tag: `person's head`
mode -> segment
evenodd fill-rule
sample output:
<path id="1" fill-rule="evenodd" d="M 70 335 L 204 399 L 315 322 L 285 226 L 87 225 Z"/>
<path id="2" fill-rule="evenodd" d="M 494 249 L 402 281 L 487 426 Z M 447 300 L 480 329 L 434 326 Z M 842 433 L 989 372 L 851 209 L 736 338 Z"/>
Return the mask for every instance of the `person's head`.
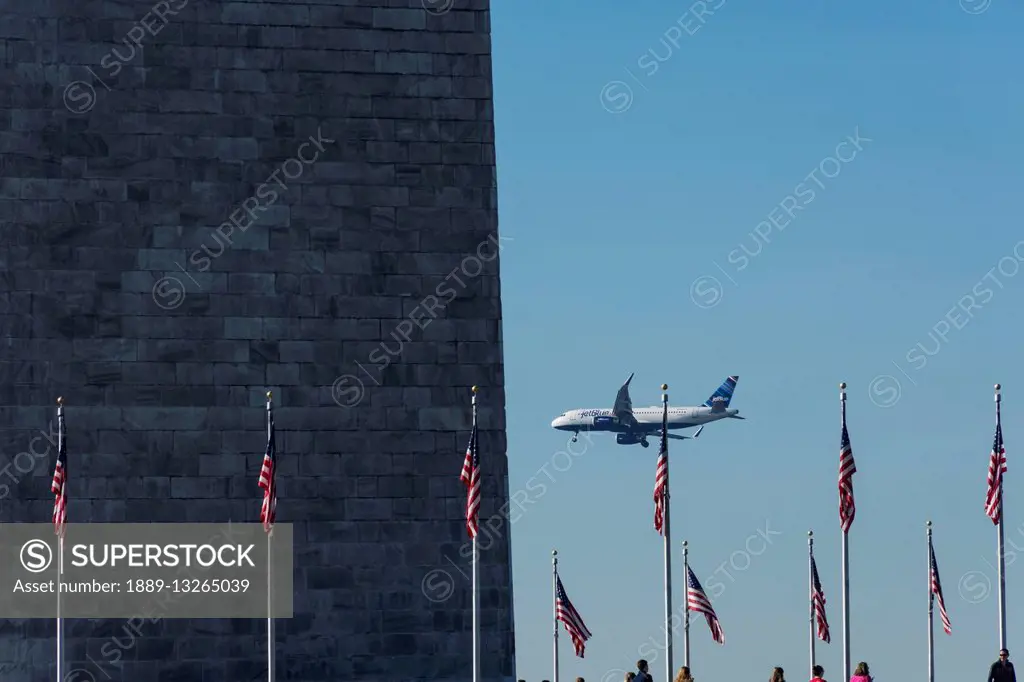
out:
<path id="1" fill-rule="evenodd" d="M 648 662 L 644 659 L 640 659 L 637 663 L 637 667 L 638 671 L 647 673 L 648 669 Z"/>
<path id="2" fill-rule="evenodd" d="M 999 653 L 999 657 L 1000 661 L 1007 661 L 1009 657 L 1009 653 L 1007 649 L 1001 649 Z"/>
<path id="3" fill-rule="evenodd" d="M 812 673 L 814 677 L 821 678 L 824 674 L 824 668 L 819 665 L 815 665 L 812 669 Z"/>
<path id="4" fill-rule="evenodd" d="M 868 663 L 864 662 L 861 662 L 857 664 L 854 675 L 870 676 Z"/>
<path id="5" fill-rule="evenodd" d="M 577 677 L 576 680 L 576 682 L 585 682 L 584 678 L 582 677 Z"/>
<path id="6" fill-rule="evenodd" d="M 784 673 L 783 668 L 779 667 L 775 667 L 770 678 L 770 682 L 784 682 Z"/>
<path id="7" fill-rule="evenodd" d="M 633 682 L 636 676 L 636 674 L 632 672 L 627 672 L 625 676 L 625 682 Z"/>
<path id="8" fill-rule="evenodd" d="M 687 666 L 681 666 L 675 678 L 674 682 L 693 682 L 693 678 L 691 677 L 690 668 Z"/>

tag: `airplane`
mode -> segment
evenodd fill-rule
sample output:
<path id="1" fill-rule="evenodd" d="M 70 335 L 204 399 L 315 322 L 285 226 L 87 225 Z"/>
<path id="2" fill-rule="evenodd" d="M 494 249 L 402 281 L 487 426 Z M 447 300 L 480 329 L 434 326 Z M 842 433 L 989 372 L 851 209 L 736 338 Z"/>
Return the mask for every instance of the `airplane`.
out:
<path id="1" fill-rule="evenodd" d="M 580 430 L 616 433 L 616 442 L 621 445 L 633 445 L 638 443 L 645 448 L 649 447 L 648 436 L 661 435 L 664 407 L 656 406 L 634 410 L 629 393 L 629 385 L 635 373 L 631 373 L 618 392 L 613 409 L 580 409 L 564 412 L 552 421 L 551 426 L 557 430 L 574 432 L 571 442 L 576 442 Z M 738 409 L 730 409 L 729 405 L 738 381 L 738 376 L 729 376 L 701 407 L 668 407 L 668 430 L 699 427 L 692 437 L 668 433 L 667 438 L 682 440 L 698 437 L 706 424 L 726 418 L 746 419 L 738 415 Z"/>

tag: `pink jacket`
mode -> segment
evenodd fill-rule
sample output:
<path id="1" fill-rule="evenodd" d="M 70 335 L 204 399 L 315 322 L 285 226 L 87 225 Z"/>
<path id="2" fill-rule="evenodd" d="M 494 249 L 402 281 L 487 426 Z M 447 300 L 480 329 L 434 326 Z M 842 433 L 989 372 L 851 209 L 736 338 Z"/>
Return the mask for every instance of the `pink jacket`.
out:
<path id="1" fill-rule="evenodd" d="M 872 678 L 870 676 L 860 675 L 854 675 L 850 677 L 850 682 L 872 682 Z"/>

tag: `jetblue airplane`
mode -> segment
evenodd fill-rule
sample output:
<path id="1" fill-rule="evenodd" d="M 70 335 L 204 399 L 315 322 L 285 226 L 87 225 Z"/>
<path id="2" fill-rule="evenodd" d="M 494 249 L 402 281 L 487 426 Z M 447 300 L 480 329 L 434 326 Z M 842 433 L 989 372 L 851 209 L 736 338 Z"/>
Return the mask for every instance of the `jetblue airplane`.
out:
<path id="1" fill-rule="evenodd" d="M 639 444 L 646 448 L 649 444 L 647 437 L 661 434 L 664 407 L 656 406 L 634 410 L 629 393 L 629 384 L 635 374 L 631 374 L 618 392 L 613 409 L 581 409 L 568 411 L 555 418 L 550 426 L 557 430 L 574 432 L 572 442 L 576 441 L 581 430 L 617 433 L 616 442 L 621 445 Z M 692 437 L 668 433 L 669 438 L 683 440 L 699 436 L 705 424 L 725 418 L 742 419 L 736 409 L 728 409 L 738 381 L 738 376 L 729 376 L 701 407 L 668 407 L 668 430 L 700 426 Z"/>

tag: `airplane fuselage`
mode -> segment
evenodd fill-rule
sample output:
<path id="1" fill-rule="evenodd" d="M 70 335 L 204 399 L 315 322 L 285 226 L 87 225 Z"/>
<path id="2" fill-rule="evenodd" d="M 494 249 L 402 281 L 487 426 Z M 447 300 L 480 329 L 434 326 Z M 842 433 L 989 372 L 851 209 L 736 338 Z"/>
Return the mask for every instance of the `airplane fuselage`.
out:
<path id="1" fill-rule="evenodd" d="M 552 422 L 552 427 L 557 430 L 577 432 L 582 431 L 591 431 L 647 435 L 661 432 L 664 408 L 659 406 L 646 408 L 634 409 L 632 413 L 637 423 L 633 425 L 625 424 L 615 417 L 612 409 L 587 409 L 573 410 L 561 415 Z M 687 407 L 669 408 L 667 425 L 669 430 L 691 428 L 734 416 L 740 410 L 730 409 L 715 410 L 710 407 Z"/>

